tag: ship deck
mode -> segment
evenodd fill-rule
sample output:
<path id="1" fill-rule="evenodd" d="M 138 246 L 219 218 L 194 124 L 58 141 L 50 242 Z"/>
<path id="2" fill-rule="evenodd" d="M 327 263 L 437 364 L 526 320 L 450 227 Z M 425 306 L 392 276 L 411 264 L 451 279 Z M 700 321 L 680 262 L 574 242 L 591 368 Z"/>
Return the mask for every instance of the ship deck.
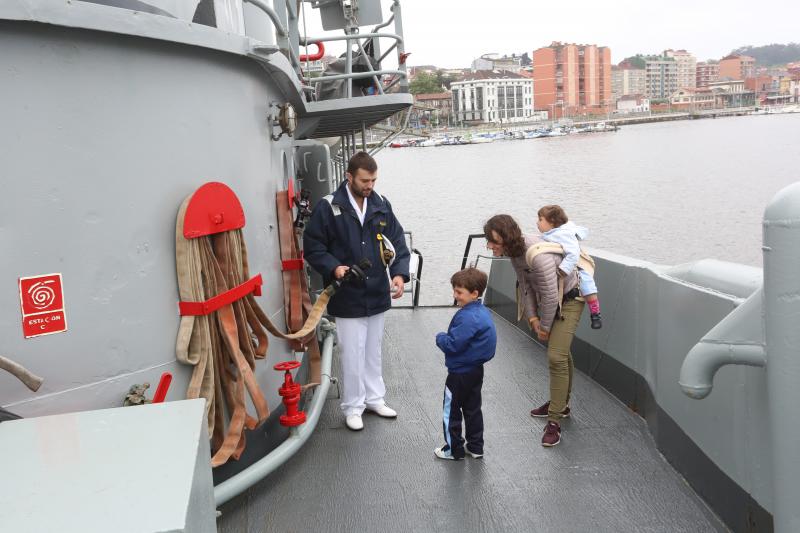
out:
<path id="1" fill-rule="evenodd" d="M 387 315 L 383 362 L 388 404 L 399 412 L 398 419 L 388 420 L 365 412 L 363 432 L 351 432 L 345 427 L 333 386 L 316 430 L 302 450 L 272 475 L 222 507 L 217 529 L 223 533 L 313 531 L 452 531 L 635 532 L 652 531 L 728 531 L 658 451 L 644 421 L 587 376 L 576 370 L 571 401 L 572 417 L 562 423 L 562 442 L 550 450 L 539 445 L 545 420 L 531 418 L 528 411 L 547 399 L 548 384 L 547 359 L 543 348 L 497 315 L 498 345 L 496 357 L 486 365 L 483 392 L 485 458 L 446 462 L 433 456 L 433 449 L 443 443 L 441 414 L 442 392 L 446 373 L 442 356 L 433 341 L 436 332 L 446 330 L 453 308 L 424 308 L 415 310 L 395 309 Z"/>

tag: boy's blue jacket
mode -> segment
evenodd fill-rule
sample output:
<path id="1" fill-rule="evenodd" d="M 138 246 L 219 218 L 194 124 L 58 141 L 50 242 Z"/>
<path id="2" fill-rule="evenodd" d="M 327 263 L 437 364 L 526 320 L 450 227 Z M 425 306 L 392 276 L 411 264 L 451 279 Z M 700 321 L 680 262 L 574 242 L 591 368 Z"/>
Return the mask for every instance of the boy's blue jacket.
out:
<path id="1" fill-rule="evenodd" d="M 436 335 L 436 344 L 445 353 L 445 363 L 450 373 L 466 373 L 488 361 L 494 357 L 496 348 L 496 332 L 494 323 L 489 312 L 479 299 L 466 305 L 455 314 L 450 323 L 447 333 L 441 332 Z"/>

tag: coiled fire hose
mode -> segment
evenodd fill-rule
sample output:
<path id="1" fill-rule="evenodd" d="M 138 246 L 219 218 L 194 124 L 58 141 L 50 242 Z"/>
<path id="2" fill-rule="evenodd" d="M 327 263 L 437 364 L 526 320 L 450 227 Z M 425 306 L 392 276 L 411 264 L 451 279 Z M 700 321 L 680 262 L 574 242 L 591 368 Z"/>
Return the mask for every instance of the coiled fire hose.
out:
<path id="1" fill-rule="evenodd" d="M 186 395 L 189 399 L 202 397 L 206 399 L 206 413 L 212 452 L 212 467 L 224 464 L 231 457 L 238 459 L 246 446 L 245 429 L 255 429 L 269 417 L 269 408 L 254 376 L 255 360 L 266 357 L 268 340 L 265 330 L 279 338 L 298 341 L 307 346 L 312 364 L 310 370 L 312 381 L 319 382 L 319 350 L 315 329 L 336 287 L 332 286 L 323 291 L 312 308 L 305 283 L 301 283 L 303 310 L 307 317 L 302 327 L 294 333 L 284 333 L 275 326 L 259 306 L 252 293 L 207 315 L 187 315 L 181 317 L 176 344 L 176 356 L 179 361 L 194 367 Z M 183 223 L 191 195 L 181 204 L 176 223 L 176 262 L 180 299 L 187 302 L 205 301 L 250 279 L 246 247 L 240 229 L 190 239 L 184 238 Z M 247 412 L 245 394 L 249 395 L 256 412 L 253 417 Z"/>

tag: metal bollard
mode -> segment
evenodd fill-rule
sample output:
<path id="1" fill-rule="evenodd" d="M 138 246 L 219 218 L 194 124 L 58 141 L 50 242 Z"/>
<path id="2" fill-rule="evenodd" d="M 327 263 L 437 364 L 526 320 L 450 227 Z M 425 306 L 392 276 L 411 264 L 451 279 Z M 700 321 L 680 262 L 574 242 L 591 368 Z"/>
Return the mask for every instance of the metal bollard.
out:
<path id="1" fill-rule="evenodd" d="M 800 217 L 800 183 L 795 183 L 781 190 L 765 209 L 763 224 L 764 296 L 765 307 L 764 314 L 767 355 L 767 380 L 771 429 L 774 499 L 773 517 L 775 532 L 800 532 L 800 508 L 797 504 L 797 481 L 800 477 L 800 462 L 797 455 L 797 447 L 800 440 L 800 411 L 798 407 L 798 386 L 800 380 L 800 332 L 797 321 L 800 316 Z"/>

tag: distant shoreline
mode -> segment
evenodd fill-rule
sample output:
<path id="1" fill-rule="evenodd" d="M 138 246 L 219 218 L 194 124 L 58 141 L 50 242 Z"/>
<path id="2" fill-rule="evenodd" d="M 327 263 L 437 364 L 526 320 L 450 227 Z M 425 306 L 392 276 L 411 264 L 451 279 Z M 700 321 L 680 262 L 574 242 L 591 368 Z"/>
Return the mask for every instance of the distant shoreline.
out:
<path id="1" fill-rule="evenodd" d="M 483 124 L 474 126 L 434 128 L 430 129 L 408 129 L 400 136 L 407 138 L 433 138 L 481 133 L 509 131 L 509 132 L 546 127 L 562 126 L 583 127 L 604 123 L 612 125 L 623 126 L 681 120 L 711 119 L 738 116 L 774 114 L 800 114 L 800 104 L 792 104 L 784 107 L 796 109 L 795 111 L 787 111 L 765 112 L 765 108 L 739 108 L 706 110 L 698 112 L 659 113 L 650 115 L 620 116 L 605 118 L 583 119 L 563 119 L 552 121 L 521 122 L 510 124 Z"/>

